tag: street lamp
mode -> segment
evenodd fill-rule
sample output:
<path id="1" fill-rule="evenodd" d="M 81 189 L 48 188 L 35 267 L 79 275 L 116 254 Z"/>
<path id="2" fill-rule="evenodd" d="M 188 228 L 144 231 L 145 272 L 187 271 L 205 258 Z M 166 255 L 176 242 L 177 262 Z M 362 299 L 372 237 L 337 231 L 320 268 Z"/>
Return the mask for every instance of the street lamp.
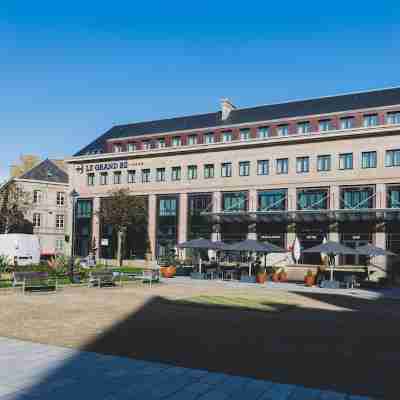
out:
<path id="1" fill-rule="evenodd" d="M 74 188 L 69 194 L 72 204 L 72 221 L 71 242 L 71 249 L 70 270 L 70 277 L 71 283 L 74 283 L 74 276 L 73 278 L 75 259 L 74 261 L 75 255 L 75 230 L 76 222 L 75 224 L 76 205 L 76 201 L 79 196 L 79 194 Z"/>

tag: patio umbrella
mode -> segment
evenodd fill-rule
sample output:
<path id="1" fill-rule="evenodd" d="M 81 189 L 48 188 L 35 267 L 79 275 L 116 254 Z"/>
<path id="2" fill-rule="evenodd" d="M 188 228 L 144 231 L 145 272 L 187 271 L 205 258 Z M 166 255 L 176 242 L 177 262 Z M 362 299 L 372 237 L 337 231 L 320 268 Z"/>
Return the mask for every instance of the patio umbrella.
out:
<path id="1" fill-rule="evenodd" d="M 286 252 L 286 250 L 279 247 L 268 242 L 260 242 L 256 240 L 246 239 L 246 240 L 236 243 L 230 246 L 232 251 L 240 251 L 255 252 L 264 253 L 265 256 L 268 253 L 277 253 Z M 251 265 L 249 262 L 249 275 L 251 275 Z"/>
<path id="2" fill-rule="evenodd" d="M 368 243 L 366 245 L 358 247 L 357 250 L 360 254 L 367 256 L 368 256 L 368 259 L 366 267 L 367 267 L 367 277 L 369 281 L 369 264 L 371 264 L 370 259 L 371 257 L 382 256 L 396 256 L 396 254 L 392 252 Z"/>
<path id="3" fill-rule="evenodd" d="M 333 257 L 337 255 L 356 255 L 360 253 L 352 248 L 345 246 L 340 243 L 331 241 L 326 242 L 321 244 L 313 247 L 304 251 L 304 253 L 326 253 L 329 257 Z M 331 273 L 330 280 L 333 281 L 334 267 L 334 262 L 331 262 L 330 265 Z"/>

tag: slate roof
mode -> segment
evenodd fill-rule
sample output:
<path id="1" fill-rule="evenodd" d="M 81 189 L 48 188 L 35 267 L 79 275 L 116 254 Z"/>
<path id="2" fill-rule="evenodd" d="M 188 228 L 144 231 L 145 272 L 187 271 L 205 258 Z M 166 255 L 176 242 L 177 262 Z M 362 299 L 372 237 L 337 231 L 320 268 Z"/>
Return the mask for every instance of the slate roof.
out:
<path id="1" fill-rule="evenodd" d="M 344 112 L 359 109 L 363 109 L 394 105 L 400 105 L 400 88 L 384 89 L 304 100 L 295 101 L 284 103 L 265 105 L 249 108 L 236 109 L 231 112 L 228 119 L 222 121 L 220 112 L 180 117 L 115 126 L 74 155 L 78 156 L 93 152 L 103 152 L 105 142 L 109 139 L 114 139 L 144 135 L 159 134 L 183 130 L 187 130 L 211 127 L 222 127 L 230 125 L 286 118 L 303 117 L 315 114 L 326 114 L 336 112 Z"/>
<path id="2" fill-rule="evenodd" d="M 17 178 L 19 179 L 36 180 L 56 183 L 61 183 L 68 184 L 68 174 L 62 169 L 52 160 L 46 159 L 38 164 L 28 171 L 22 175 Z"/>

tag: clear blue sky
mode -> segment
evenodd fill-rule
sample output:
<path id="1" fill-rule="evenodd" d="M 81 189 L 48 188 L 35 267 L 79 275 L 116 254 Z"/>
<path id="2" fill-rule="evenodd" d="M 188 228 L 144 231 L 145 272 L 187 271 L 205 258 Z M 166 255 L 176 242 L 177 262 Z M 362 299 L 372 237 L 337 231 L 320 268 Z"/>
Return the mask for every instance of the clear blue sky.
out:
<path id="1" fill-rule="evenodd" d="M 353 0 L 329 2 L 313 1 L 272 2 L 268 1 L 131 1 L 34 1 L 2 0 L 0 7 L 0 128 L 1 142 L 0 177 L 5 177 L 9 165 L 16 161 L 21 153 L 33 153 L 45 157 L 62 157 L 70 155 L 115 124 L 214 111 L 218 108 L 220 97 L 228 97 L 240 107 L 361 90 L 400 85 L 400 6 L 397 1 L 366 2 Z"/>

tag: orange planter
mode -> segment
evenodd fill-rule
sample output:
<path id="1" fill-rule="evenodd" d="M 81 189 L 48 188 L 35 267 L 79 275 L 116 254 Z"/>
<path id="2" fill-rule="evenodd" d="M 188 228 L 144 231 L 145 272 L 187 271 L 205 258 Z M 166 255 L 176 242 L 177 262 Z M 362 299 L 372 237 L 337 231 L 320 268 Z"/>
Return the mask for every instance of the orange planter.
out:
<path id="1" fill-rule="evenodd" d="M 267 278 L 267 273 L 258 273 L 256 276 L 256 282 L 262 284 L 266 282 Z"/>
<path id="2" fill-rule="evenodd" d="M 279 281 L 283 282 L 287 282 L 288 281 L 288 277 L 286 272 L 281 272 L 279 275 Z"/>
<path id="3" fill-rule="evenodd" d="M 275 282 L 279 282 L 279 278 L 280 274 L 276 273 L 273 273 L 272 276 L 272 281 Z"/>
<path id="4" fill-rule="evenodd" d="M 175 276 L 176 272 L 176 267 L 174 266 L 170 266 L 166 267 L 161 267 L 160 270 L 161 275 L 166 278 L 171 278 Z"/>
<path id="5" fill-rule="evenodd" d="M 311 275 L 306 275 L 304 279 L 306 286 L 310 286 L 310 287 L 315 285 L 315 277 Z"/>

